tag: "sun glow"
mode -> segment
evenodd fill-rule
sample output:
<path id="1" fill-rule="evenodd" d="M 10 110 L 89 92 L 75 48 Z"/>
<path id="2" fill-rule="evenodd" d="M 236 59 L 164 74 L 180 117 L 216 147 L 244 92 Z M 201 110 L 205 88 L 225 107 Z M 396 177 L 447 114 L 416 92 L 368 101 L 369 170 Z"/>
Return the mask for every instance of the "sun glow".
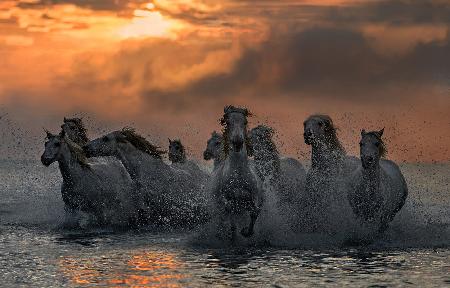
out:
<path id="1" fill-rule="evenodd" d="M 160 12 L 155 10 L 155 5 L 152 3 L 147 3 L 140 9 L 135 9 L 133 13 L 133 18 L 130 23 L 120 28 L 118 32 L 119 37 L 124 39 L 131 38 L 160 37 L 158 38 L 176 38 L 175 30 L 181 28 L 182 24 L 178 21 L 172 20 L 165 17 Z"/>

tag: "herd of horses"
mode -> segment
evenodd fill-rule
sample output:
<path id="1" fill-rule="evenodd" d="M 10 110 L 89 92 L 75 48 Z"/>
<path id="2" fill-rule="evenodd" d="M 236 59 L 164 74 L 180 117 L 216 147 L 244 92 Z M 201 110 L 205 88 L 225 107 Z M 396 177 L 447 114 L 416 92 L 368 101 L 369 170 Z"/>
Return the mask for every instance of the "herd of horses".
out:
<path id="1" fill-rule="evenodd" d="M 238 237 L 251 238 L 266 219 L 260 216 L 263 210 L 269 215 L 278 215 L 292 231 L 307 233 L 337 233 L 345 229 L 355 231 L 357 227 L 363 227 L 374 235 L 382 233 L 405 203 L 408 193 L 406 182 L 399 168 L 394 162 L 384 159 L 386 148 L 382 138 L 384 130 L 368 132 L 361 130 L 360 158 L 347 155 L 337 136 L 336 129 L 331 118 L 325 115 L 311 115 L 304 123 L 304 141 L 312 147 L 311 164 L 308 172 L 297 159 L 281 157 L 274 141 L 274 130 L 262 124 L 249 130 L 247 118 L 252 114 L 246 109 L 227 105 L 221 119 L 222 133 L 213 132 L 203 155 L 205 160 L 214 160 L 213 168 L 208 170 L 194 161 L 187 159 L 185 149 L 180 140 L 169 140 L 168 161 L 162 157 L 166 152 L 151 143 L 130 127 L 115 131 L 93 140 L 89 140 L 81 118 L 64 118 L 59 135 L 46 131 L 45 151 L 40 159 L 45 166 L 58 162 L 63 181 L 61 191 L 66 213 L 66 223 L 76 224 L 77 215 L 83 213 L 95 220 L 96 225 L 131 227 L 151 226 L 190 229 L 209 223 L 219 235 L 234 240 Z"/>

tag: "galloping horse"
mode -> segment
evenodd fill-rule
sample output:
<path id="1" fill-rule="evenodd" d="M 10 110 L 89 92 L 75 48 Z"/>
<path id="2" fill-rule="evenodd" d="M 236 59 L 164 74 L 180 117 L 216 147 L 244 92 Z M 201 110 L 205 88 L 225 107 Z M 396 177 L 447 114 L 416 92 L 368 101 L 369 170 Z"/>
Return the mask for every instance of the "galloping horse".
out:
<path id="1" fill-rule="evenodd" d="M 223 150 L 223 136 L 215 131 L 211 134 L 211 138 L 207 141 L 207 146 L 203 154 L 203 158 L 208 161 L 212 159 L 214 160 L 214 168 L 212 169 L 216 170 L 220 165 L 222 160 L 221 158 L 221 154 Z"/>
<path id="2" fill-rule="evenodd" d="M 291 158 L 280 158 L 279 152 L 273 139 L 274 134 L 274 130 L 270 127 L 264 125 L 260 125 L 250 130 L 250 137 L 252 145 L 254 158 L 254 164 L 258 174 L 270 191 L 266 197 L 266 202 L 273 201 L 283 219 L 283 222 L 291 224 L 296 221 L 293 219 L 294 212 L 303 199 L 304 195 L 304 189 L 306 174 L 305 170 L 302 165 L 298 160 Z"/>
<path id="3" fill-rule="evenodd" d="M 398 166 L 394 162 L 380 158 L 385 157 L 387 151 L 382 138 L 383 130 L 369 132 L 361 131 L 360 152 L 361 164 L 353 174 L 349 182 L 348 195 L 348 199 L 357 218 L 365 224 L 373 225 L 376 232 L 382 232 L 386 229 L 397 213 L 403 206 L 406 200 L 408 194 L 408 190 L 406 182 Z"/>
<path id="4" fill-rule="evenodd" d="M 223 136 L 224 142 L 222 157 L 223 161 L 220 165 L 214 172 L 211 180 L 212 194 L 215 208 L 214 212 L 218 212 L 220 218 L 224 221 L 229 221 L 231 228 L 231 237 L 233 241 L 236 236 L 237 220 L 248 214 L 250 219 L 250 222 L 247 227 L 242 228 L 241 233 L 244 237 L 249 237 L 253 235 L 255 223 L 260 213 L 264 200 L 261 180 L 254 169 L 249 164 L 249 156 L 251 153 L 251 148 L 247 134 L 247 117 L 252 114 L 246 109 L 233 107 L 234 106 L 228 106 L 224 108 L 224 115 L 220 122 L 224 128 Z"/>
<path id="5" fill-rule="evenodd" d="M 302 230 L 309 232 L 335 232 L 336 227 L 342 223 L 336 220 L 342 215 L 346 215 L 346 194 L 342 189 L 343 186 L 342 181 L 358 166 L 358 160 L 354 157 L 348 157 L 344 148 L 337 137 L 337 130 L 334 125 L 332 119 L 326 115 L 311 115 L 304 123 L 304 139 L 306 144 L 312 146 L 311 167 L 306 176 L 306 189 L 305 198 L 300 208 L 300 219 Z"/>
<path id="6" fill-rule="evenodd" d="M 121 130 L 112 132 L 100 138 L 91 141 L 83 147 L 88 157 L 107 156 L 115 156 L 121 161 L 129 173 L 132 179 L 137 183 L 141 201 L 143 204 L 141 208 L 142 217 L 142 221 L 158 225 L 181 226 L 191 226 L 206 220 L 205 210 L 205 200 L 201 193 L 201 188 L 199 184 L 194 181 L 185 173 L 180 173 L 163 162 L 161 155 L 165 152 L 160 149 L 135 132 L 133 128 L 125 128 Z"/>
<path id="7" fill-rule="evenodd" d="M 81 147 L 69 139 L 63 130 L 59 135 L 54 135 L 47 131 L 45 147 L 45 150 L 41 157 L 41 162 L 46 166 L 48 166 L 57 160 L 63 179 L 61 190 L 67 216 L 69 216 L 77 211 L 82 211 L 95 216 L 98 224 L 127 225 L 136 218 L 134 214 L 137 210 L 133 201 L 133 197 L 129 196 L 133 193 L 133 183 L 129 175 L 123 166 L 119 162 L 109 163 L 92 163 L 86 157 Z"/>

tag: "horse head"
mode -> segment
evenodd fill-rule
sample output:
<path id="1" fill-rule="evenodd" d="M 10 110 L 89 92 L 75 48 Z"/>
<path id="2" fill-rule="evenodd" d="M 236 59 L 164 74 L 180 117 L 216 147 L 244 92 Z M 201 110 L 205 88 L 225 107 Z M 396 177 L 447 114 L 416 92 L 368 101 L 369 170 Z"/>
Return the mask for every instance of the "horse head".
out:
<path id="1" fill-rule="evenodd" d="M 174 140 L 168 139 L 169 141 L 169 153 L 168 151 L 169 160 L 173 163 L 184 163 L 186 160 L 186 156 L 185 149 L 181 142 L 182 141 L 178 139 Z"/>
<path id="2" fill-rule="evenodd" d="M 385 144 L 382 138 L 381 138 L 384 132 L 384 127 L 382 130 L 376 131 L 367 132 L 363 129 L 361 132 L 360 149 L 360 154 L 361 162 L 364 169 L 369 168 L 378 165 L 380 158 L 384 157 L 387 152 Z"/>
<path id="3" fill-rule="evenodd" d="M 211 138 L 207 141 L 207 146 L 203 154 L 204 161 L 205 160 L 218 159 L 220 156 L 220 154 L 223 149 L 223 136 L 215 131 L 211 134 Z"/>
<path id="4" fill-rule="evenodd" d="M 247 109 L 231 106 L 226 106 L 224 109 L 224 115 L 222 119 L 221 118 L 221 123 L 224 128 L 225 148 L 227 153 L 230 146 L 233 152 L 240 152 L 244 146 L 245 143 L 248 151 L 250 147 L 247 135 L 247 123 L 248 125 L 247 117 L 252 115 Z M 250 154 L 249 151 L 246 152 Z"/>

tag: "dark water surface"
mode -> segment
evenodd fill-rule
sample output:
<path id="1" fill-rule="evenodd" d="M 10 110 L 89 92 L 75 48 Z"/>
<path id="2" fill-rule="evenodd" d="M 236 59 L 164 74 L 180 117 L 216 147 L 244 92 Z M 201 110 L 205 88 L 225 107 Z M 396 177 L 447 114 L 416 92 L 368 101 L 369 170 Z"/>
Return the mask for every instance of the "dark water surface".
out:
<path id="1" fill-rule="evenodd" d="M 224 286 L 267 287 L 355 286 L 360 287 L 450 287 L 450 165 L 404 165 L 403 169 L 410 188 L 411 199 L 383 237 L 368 247 L 327 247 L 320 244 L 321 238 L 314 239 L 317 245 L 304 245 L 297 239 L 291 239 L 290 247 L 273 245 L 269 247 L 232 247 L 216 248 L 196 242 L 192 233 L 118 232 L 92 229 L 81 231 L 59 229 L 63 214 L 63 204 L 59 193 L 60 177 L 56 167 L 45 168 L 36 162 L 0 162 L 0 286 L 59 287 L 63 286 L 154 287 L 195 287 Z"/>

